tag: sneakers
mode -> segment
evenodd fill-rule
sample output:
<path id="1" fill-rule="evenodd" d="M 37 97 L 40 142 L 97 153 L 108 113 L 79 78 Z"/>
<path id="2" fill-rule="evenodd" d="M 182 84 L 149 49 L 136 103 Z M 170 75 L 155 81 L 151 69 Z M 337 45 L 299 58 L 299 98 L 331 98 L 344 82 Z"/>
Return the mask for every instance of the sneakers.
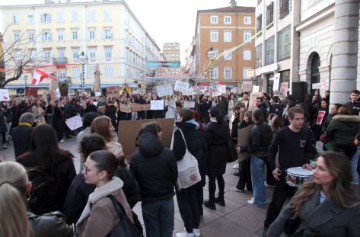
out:
<path id="1" fill-rule="evenodd" d="M 200 229 L 198 229 L 194 228 L 193 231 L 193 235 L 196 237 L 200 237 L 201 233 L 200 234 Z"/>
<path id="2" fill-rule="evenodd" d="M 252 198 L 246 202 L 249 204 L 257 207 L 262 207 L 266 204 L 266 200 L 263 205 L 259 205 L 255 204 L 254 198 Z"/>
<path id="3" fill-rule="evenodd" d="M 238 192 L 245 192 L 244 189 L 238 189 L 237 187 L 233 187 L 232 186 L 231 191 Z"/>
<path id="4" fill-rule="evenodd" d="M 206 201 L 204 201 L 203 205 L 208 208 L 214 210 L 216 210 L 216 207 L 214 202 Z"/>
<path id="5" fill-rule="evenodd" d="M 237 164 L 234 164 L 232 168 L 235 169 L 239 169 L 239 163 L 235 163 Z"/>
<path id="6" fill-rule="evenodd" d="M 176 237 L 194 237 L 194 233 L 189 233 L 185 231 L 186 232 L 176 233 Z"/>

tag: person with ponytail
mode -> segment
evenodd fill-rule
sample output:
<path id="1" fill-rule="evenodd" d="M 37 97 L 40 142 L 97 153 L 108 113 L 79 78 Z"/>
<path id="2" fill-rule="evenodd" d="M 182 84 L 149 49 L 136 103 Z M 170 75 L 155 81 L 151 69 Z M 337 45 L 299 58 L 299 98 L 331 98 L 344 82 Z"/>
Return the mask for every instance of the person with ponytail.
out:
<path id="1" fill-rule="evenodd" d="M 215 203 L 225 207 L 224 192 L 225 184 L 223 176 L 224 172 L 225 174 L 228 152 L 228 141 L 230 137 L 228 125 L 224 121 L 220 114 L 220 110 L 216 107 L 212 107 L 210 110 L 210 122 L 206 125 L 205 130 L 205 134 L 207 146 L 206 161 L 206 174 L 209 178 L 209 184 L 208 182 L 209 190 L 209 199 L 206 201 L 204 201 L 204 206 L 213 210 L 217 209 L 216 208 Z M 215 198 L 216 185 L 215 182 L 217 180 L 219 188 L 218 197 Z"/>

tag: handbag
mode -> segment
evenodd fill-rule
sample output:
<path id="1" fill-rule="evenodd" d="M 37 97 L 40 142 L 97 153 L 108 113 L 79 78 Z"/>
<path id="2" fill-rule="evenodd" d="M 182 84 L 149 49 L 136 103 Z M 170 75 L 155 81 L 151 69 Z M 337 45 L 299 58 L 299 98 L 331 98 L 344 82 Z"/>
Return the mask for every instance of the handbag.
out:
<path id="1" fill-rule="evenodd" d="M 187 144 L 182 131 L 178 129 L 182 136 L 185 143 L 185 153 L 182 159 L 178 161 L 177 162 L 178 173 L 177 186 L 180 189 L 184 189 L 189 187 L 201 181 L 201 176 L 199 170 L 198 162 L 196 158 L 188 151 Z"/>
<path id="2" fill-rule="evenodd" d="M 143 236 L 132 221 L 128 218 L 122 205 L 116 200 L 114 196 L 110 195 L 106 196 L 109 197 L 112 202 L 116 212 L 120 220 L 118 224 L 107 236 L 108 237 L 120 237 L 118 236 L 125 237 L 143 237 Z"/>
<path id="3" fill-rule="evenodd" d="M 231 140 L 229 137 L 227 146 L 228 150 L 228 157 L 227 162 L 230 163 L 236 161 L 238 159 L 238 155 L 237 154 L 235 145 L 232 140 L 232 138 Z"/>

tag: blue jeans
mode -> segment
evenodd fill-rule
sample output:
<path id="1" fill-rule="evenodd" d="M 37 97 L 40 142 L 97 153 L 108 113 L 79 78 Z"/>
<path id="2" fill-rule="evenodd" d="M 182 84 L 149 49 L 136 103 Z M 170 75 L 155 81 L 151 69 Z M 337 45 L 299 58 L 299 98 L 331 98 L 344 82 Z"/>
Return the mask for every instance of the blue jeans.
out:
<path id="1" fill-rule="evenodd" d="M 172 196 L 170 199 L 168 199 L 142 203 L 142 209 L 144 224 L 145 224 L 146 234 L 147 237 L 172 237 L 174 226 L 174 201 Z"/>
<path id="2" fill-rule="evenodd" d="M 258 206 L 262 206 L 265 204 L 266 198 L 265 190 L 264 179 L 263 175 L 265 166 L 265 161 L 253 155 L 251 155 L 251 161 L 250 165 L 252 182 L 253 189 L 254 203 L 254 204 Z"/>

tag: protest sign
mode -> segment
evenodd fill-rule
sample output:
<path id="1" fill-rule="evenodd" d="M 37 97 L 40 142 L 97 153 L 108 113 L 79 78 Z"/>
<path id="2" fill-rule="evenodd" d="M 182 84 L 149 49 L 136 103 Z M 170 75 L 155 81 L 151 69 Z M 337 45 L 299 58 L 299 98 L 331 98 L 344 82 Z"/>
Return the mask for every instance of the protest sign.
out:
<path id="1" fill-rule="evenodd" d="M 189 83 L 185 82 L 177 81 L 175 83 L 174 90 L 177 91 L 186 93 L 186 91 L 187 91 L 189 87 Z"/>
<path id="2" fill-rule="evenodd" d="M 183 104 L 183 108 L 192 109 L 190 108 L 195 108 L 195 101 L 184 101 Z"/>
<path id="3" fill-rule="evenodd" d="M 108 86 L 106 90 L 107 99 L 108 98 L 118 98 L 119 88 L 118 86 Z"/>
<path id="4" fill-rule="evenodd" d="M 164 100 L 151 100 L 150 103 L 150 110 L 164 110 Z"/>
<path id="5" fill-rule="evenodd" d="M 156 86 L 157 95 L 160 97 L 167 96 L 171 96 L 173 93 L 172 85 L 170 84 L 166 84 L 162 85 Z"/>
<path id="6" fill-rule="evenodd" d="M 74 130 L 83 126 L 82 120 L 80 115 L 76 115 L 76 116 L 70 118 L 65 121 L 67 122 L 65 122 L 67 126 L 68 126 L 70 130 Z"/>
<path id="7" fill-rule="evenodd" d="M 0 101 L 10 101 L 10 98 L 9 93 L 7 89 L 0 89 Z"/>

